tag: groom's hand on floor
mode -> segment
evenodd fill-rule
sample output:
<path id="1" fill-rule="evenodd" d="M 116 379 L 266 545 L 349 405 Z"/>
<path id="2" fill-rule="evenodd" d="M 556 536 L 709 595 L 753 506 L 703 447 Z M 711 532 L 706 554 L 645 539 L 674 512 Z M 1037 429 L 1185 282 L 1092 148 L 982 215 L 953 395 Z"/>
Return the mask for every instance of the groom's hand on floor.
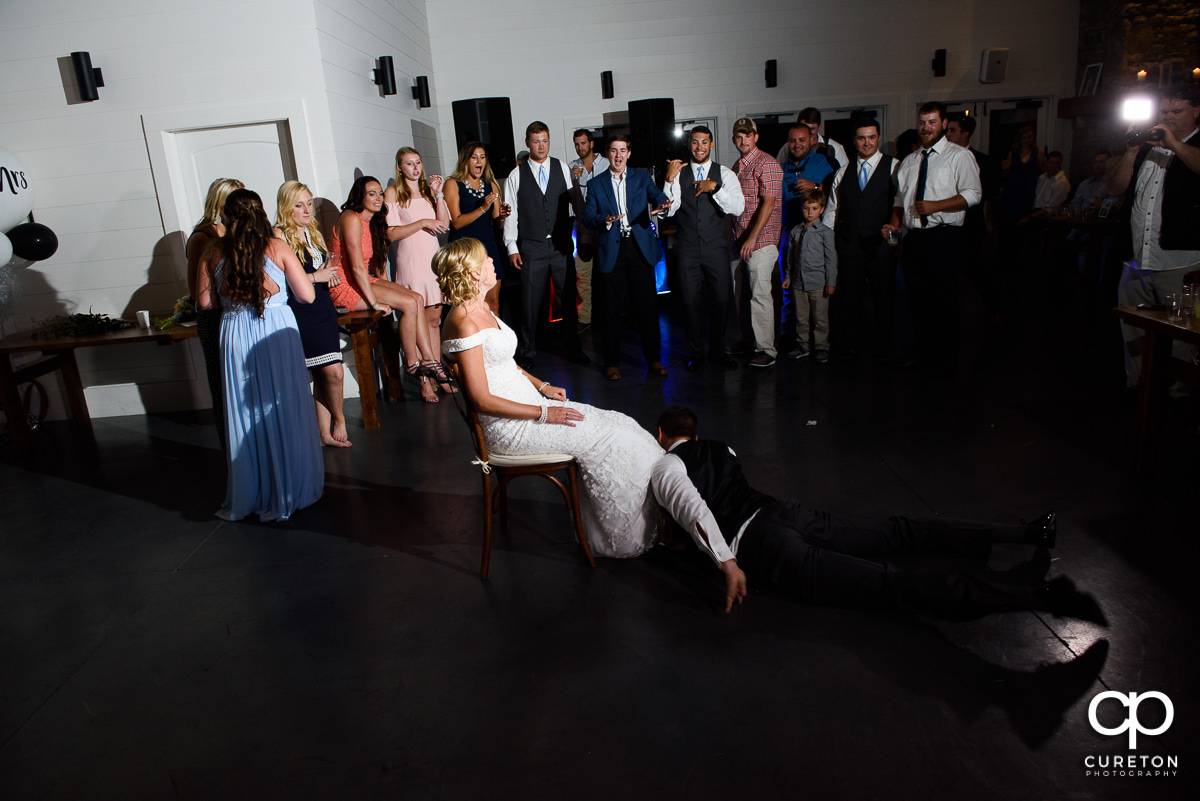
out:
<path id="1" fill-rule="evenodd" d="M 721 563 L 721 569 L 725 577 L 726 591 L 726 613 L 731 612 L 734 601 L 741 605 L 747 593 L 747 581 L 744 572 L 738 567 L 735 559 L 731 559 Z"/>

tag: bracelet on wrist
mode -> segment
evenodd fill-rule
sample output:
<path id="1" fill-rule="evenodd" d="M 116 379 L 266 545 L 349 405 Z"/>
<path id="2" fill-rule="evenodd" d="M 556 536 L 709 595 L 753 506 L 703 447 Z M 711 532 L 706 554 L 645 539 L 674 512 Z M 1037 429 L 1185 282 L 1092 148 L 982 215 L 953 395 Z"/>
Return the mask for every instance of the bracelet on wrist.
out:
<path id="1" fill-rule="evenodd" d="M 544 388 L 550 385 L 550 382 L 544 380 L 537 389 L 540 395 Z"/>
<path id="2" fill-rule="evenodd" d="M 543 424 L 546 423 L 548 415 L 548 405 L 541 405 L 541 411 L 540 416 L 535 422 L 539 424 Z"/>

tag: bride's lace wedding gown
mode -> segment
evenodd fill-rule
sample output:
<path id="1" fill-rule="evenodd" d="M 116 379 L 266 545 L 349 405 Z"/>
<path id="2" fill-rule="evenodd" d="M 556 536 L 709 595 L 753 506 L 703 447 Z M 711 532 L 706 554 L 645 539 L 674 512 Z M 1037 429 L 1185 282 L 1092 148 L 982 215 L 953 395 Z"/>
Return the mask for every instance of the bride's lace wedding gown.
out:
<path id="1" fill-rule="evenodd" d="M 562 402 L 543 398 L 514 362 L 517 334 L 497 318 L 500 328 L 488 328 L 464 338 L 443 340 L 443 353 L 454 354 L 482 346 L 489 391 L 496 396 L 524 404 L 558 406 L 568 405 L 584 414 L 585 419 L 570 426 L 500 418 L 481 414 L 480 419 L 489 452 L 513 455 L 552 452 L 575 455 L 580 468 L 583 491 L 581 495 L 582 514 L 588 540 L 595 556 L 634 557 L 653 547 L 660 514 L 649 487 L 651 467 L 664 453 L 653 437 L 627 415 L 572 401 Z"/>

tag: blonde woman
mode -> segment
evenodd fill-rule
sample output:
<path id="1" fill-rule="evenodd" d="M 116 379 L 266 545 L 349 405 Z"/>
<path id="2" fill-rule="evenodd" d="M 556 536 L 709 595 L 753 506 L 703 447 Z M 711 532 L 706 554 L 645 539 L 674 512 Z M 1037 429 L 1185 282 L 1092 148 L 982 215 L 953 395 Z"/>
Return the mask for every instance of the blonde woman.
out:
<path id="1" fill-rule="evenodd" d="M 207 193 L 203 217 L 198 221 L 188 239 L 185 248 L 187 271 L 187 288 L 189 297 L 197 298 L 198 268 L 205 251 L 225 234 L 225 227 L 222 218 L 225 202 L 231 192 L 244 188 L 243 182 L 235 179 L 219 178 L 211 183 Z M 223 448 L 226 444 L 223 420 L 223 398 L 219 344 L 222 313 L 219 308 L 197 310 L 197 332 L 204 358 L 214 417 L 217 424 L 219 438 Z"/>
<path id="2" fill-rule="evenodd" d="M 649 549 L 654 543 L 659 511 L 649 489 L 650 471 L 663 452 L 653 437 L 625 414 L 576 403 L 568 404 L 565 390 L 530 375 L 515 363 L 516 333 L 492 313 L 484 298 L 496 281 L 493 263 L 480 241 L 468 238 L 449 243 L 435 255 L 433 263 L 444 298 L 452 307 L 443 325 L 443 351 L 460 365 L 463 390 L 478 410 L 488 451 L 500 454 L 569 453 L 578 459 L 582 481 L 581 506 L 590 547 L 598 556 L 633 557 Z"/>
<path id="3" fill-rule="evenodd" d="M 511 212 L 511 208 L 503 203 L 500 197 L 500 189 L 488 161 L 484 145 L 480 142 L 467 142 L 460 151 L 456 167 L 444 187 L 445 198 L 450 214 L 450 242 L 465 238 L 475 238 L 482 242 L 496 269 L 497 277 L 496 285 L 487 294 L 486 301 L 493 312 L 499 314 L 499 293 L 504 274 L 503 266 L 506 262 L 500 256 L 496 238 L 496 229 Z"/>
<path id="4" fill-rule="evenodd" d="M 396 154 L 396 183 L 385 191 L 384 201 L 388 204 L 387 221 L 394 281 L 398 284 L 417 293 L 422 297 L 431 345 L 437 350 L 436 358 L 440 360 L 440 328 L 442 296 L 431 268 L 431 261 L 439 246 L 438 235 L 448 230 L 449 212 L 442 196 L 442 176 L 427 177 L 419 151 L 404 146 Z M 440 386 L 444 392 L 454 391 L 447 383 Z"/>
<path id="5" fill-rule="evenodd" d="M 277 193 L 277 212 L 274 229 L 275 237 L 286 242 L 298 258 L 315 290 L 315 300 L 311 303 L 301 303 L 289 294 L 288 300 L 298 323 L 307 368 L 312 376 L 318 431 L 323 447 L 350 447 L 343 410 L 343 390 L 344 370 L 337 324 L 337 316 L 330 294 L 330 287 L 340 283 L 336 269 L 330 265 L 326 246 L 315 219 L 312 193 L 305 184 L 292 180 L 282 184 Z"/>

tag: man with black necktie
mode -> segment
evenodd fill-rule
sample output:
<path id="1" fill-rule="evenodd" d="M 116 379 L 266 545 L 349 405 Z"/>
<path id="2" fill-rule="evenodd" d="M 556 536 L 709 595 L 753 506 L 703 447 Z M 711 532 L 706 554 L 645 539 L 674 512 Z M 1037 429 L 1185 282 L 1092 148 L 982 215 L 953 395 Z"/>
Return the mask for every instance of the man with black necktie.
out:
<path id="1" fill-rule="evenodd" d="M 899 162 L 879 150 L 880 132 L 878 120 L 863 117 L 855 122 L 854 135 L 855 157 L 836 174 L 824 218 L 825 225 L 834 229 L 838 260 L 838 289 L 832 300 L 833 328 L 835 351 L 841 358 L 852 358 L 864 349 L 865 303 L 869 292 L 873 306 L 874 335 L 872 349 L 877 360 L 887 360 L 890 356 L 894 317 L 894 269 L 892 249 L 880 234 L 881 227 L 890 220 L 897 190 L 895 175 Z"/>
<path id="2" fill-rule="evenodd" d="M 577 281 L 572 234 L 573 175 L 564 163 L 549 156 L 550 142 L 548 128 L 544 122 L 534 121 L 526 129 L 526 145 L 529 149 L 529 158 L 510 173 L 505 183 L 505 198 L 513 210 L 504 223 L 504 237 L 511 266 L 520 272 L 522 303 L 523 307 L 516 360 L 523 367 L 530 367 L 536 354 L 536 338 L 540 308 L 545 299 L 548 281 L 552 281 L 559 300 L 565 327 L 563 334 L 565 356 L 577 364 L 587 364 L 589 360 L 580 347 L 576 304 Z"/>
<path id="3" fill-rule="evenodd" d="M 945 105 L 931 101 L 920 107 L 918 114 L 918 132 L 920 148 L 903 161 L 897 172 L 898 194 L 890 221 L 881 228 L 883 238 L 904 226 L 904 273 L 909 292 L 915 337 L 913 360 L 927 360 L 937 377 L 947 377 L 957 372 L 960 340 L 960 311 L 958 277 L 967 249 L 965 225 L 966 210 L 980 202 L 981 190 L 978 165 L 969 151 L 944 139 L 947 121 Z"/>
<path id="4" fill-rule="evenodd" d="M 691 162 L 685 166 L 681 160 L 669 161 L 663 190 L 672 202 L 668 214 L 676 217 L 676 240 L 678 290 L 684 306 L 689 354 L 687 369 L 693 372 L 704 365 L 706 357 L 724 369 L 736 369 L 739 363 L 726 353 L 726 327 L 732 292 L 726 236 L 726 217 L 743 213 L 745 201 L 737 175 L 712 159 L 713 134 L 706 126 L 696 126 L 688 133 Z M 706 315 L 709 329 L 706 349 L 703 331 Z"/>

